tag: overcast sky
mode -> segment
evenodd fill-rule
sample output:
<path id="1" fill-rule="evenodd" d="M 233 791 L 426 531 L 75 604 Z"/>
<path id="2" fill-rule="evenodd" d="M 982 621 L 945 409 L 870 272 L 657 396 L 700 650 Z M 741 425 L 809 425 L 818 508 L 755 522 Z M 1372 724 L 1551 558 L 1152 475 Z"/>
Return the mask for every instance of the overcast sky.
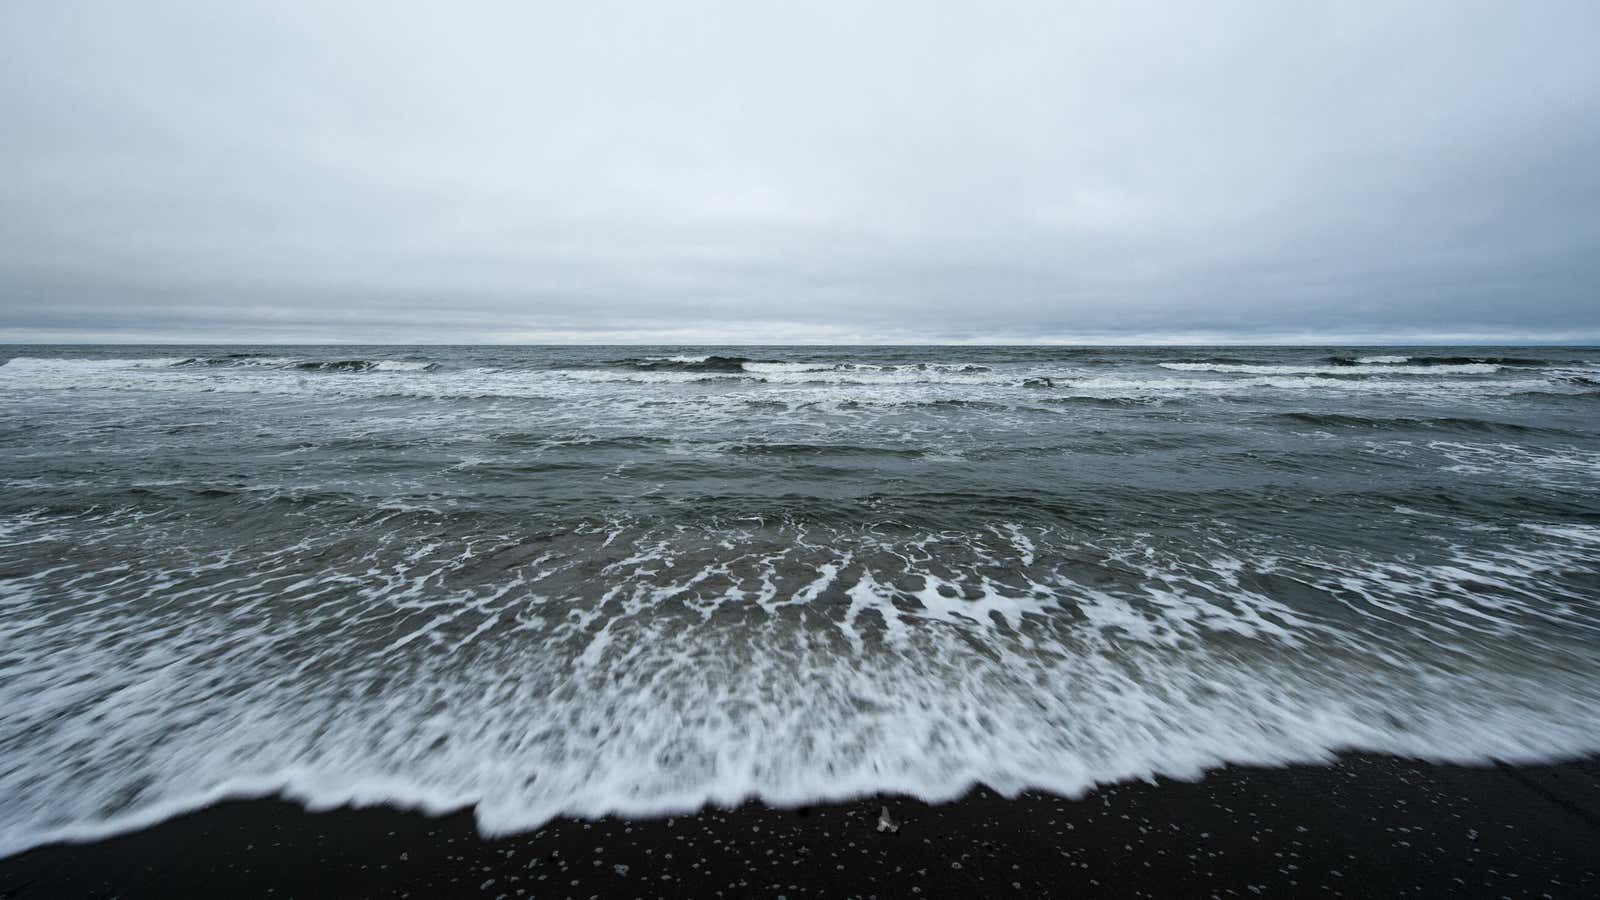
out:
<path id="1" fill-rule="evenodd" d="M 1072 3 L 941 2 L 301 3 L 8 0 L 0 4 L 0 340 L 663 341 L 1600 340 L 1600 2 Z"/>

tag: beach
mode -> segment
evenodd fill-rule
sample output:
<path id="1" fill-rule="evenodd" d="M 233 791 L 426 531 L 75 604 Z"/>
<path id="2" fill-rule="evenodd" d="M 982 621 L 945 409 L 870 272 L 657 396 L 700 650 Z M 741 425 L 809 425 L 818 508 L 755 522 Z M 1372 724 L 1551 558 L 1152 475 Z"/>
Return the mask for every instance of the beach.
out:
<path id="1" fill-rule="evenodd" d="M 559 819 L 535 831 L 487 839 L 478 835 L 470 809 L 436 817 L 386 807 L 346 808 L 315 812 L 278 798 L 226 801 L 142 830 L 90 843 L 46 846 L 0 861 L 0 897 L 229 896 L 322 897 L 728 897 L 755 896 L 893 897 L 1062 896 L 1593 897 L 1600 885 L 1600 761 L 1522 767 L 1434 765 L 1382 756 L 1348 755 L 1331 765 L 1221 769 L 1196 782 L 1157 780 L 1104 787 L 1075 799 L 1032 791 L 1008 799 L 981 787 L 951 803 L 930 805 L 900 797 L 878 797 L 799 808 L 774 808 L 753 802 L 672 817 Z M 878 828 L 885 807 L 895 830 Z"/>

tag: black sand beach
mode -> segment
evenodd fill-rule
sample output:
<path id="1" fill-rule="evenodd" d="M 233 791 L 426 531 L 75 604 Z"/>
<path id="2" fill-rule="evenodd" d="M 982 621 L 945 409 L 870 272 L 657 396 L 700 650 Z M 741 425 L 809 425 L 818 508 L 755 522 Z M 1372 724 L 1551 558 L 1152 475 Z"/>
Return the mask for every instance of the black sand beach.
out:
<path id="1" fill-rule="evenodd" d="M 956 802 L 932 806 L 900 798 L 869 799 L 804 809 L 775 809 L 754 803 L 661 820 L 558 820 L 534 832 L 490 840 L 479 838 L 468 810 L 437 818 L 386 807 L 311 812 L 281 799 L 231 800 L 135 833 L 87 844 L 44 846 L 0 862 L 0 897 L 231 896 L 328 897 L 899 896 L 1378 896 L 1593 897 L 1600 891 L 1600 760 L 1531 767 L 1459 767 L 1353 754 L 1328 767 L 1226 768 L 1195 783 L 1168 781 L 1111 786 L 1076 800 L 1032 792 L 1010 800 L 980 788 Z M 886 805 L 899 831 L 879 830 L 880 808 Z"/>

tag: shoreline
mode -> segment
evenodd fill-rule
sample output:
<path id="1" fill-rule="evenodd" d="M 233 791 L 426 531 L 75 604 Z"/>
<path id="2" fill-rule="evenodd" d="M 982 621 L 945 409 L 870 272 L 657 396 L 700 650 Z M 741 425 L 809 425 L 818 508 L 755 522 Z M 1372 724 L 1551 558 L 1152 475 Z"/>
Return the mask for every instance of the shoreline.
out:
<path id="1" fill-rule="evenodd" d="M 1600 883 L 1600 757 L 1548 765 L 1461 766 L 1366 754 L 1345 754 L 1332 764 L 1267 768 L 1227 766 L 1191 783 L 1167 779 L 1104 786 L 1075 799 L 1032 791 L 1007 799 L 983 787 L 940 805 L 892 795 L 789 809 L 752 802 L 666 818 L 557 819 L 534 831 L 493 838 L 479 836 L 470 807 L 438 816 L 386 806 L 345 807 L 315 812 L 282 797 L 224 800 L 151 826 L 88 842 L 47 844 L 0 860 L 0 898 L 118 896 L 459 896 L 494 897 L 687 896 L 1277 896 L 1594 896 Z M 885 806 L 898 830 L 877 827 Z"/>

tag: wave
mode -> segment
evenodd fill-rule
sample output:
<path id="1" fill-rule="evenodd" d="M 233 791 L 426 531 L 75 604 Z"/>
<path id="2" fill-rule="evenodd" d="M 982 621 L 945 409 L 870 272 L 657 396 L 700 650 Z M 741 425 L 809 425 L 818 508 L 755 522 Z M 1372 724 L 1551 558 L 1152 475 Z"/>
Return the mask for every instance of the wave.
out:
<path id="1" fill-rule="evenodd" d="M 993 366 L 973 363 L 934 363 L 920 362 L 905 364 L 837 363 L 822 369 L 817 370 L 871 372 L 895 372 L 900 373 L 919 372 L 954 373 L 958 374 L 985 373 L 994 371 Z"/>
<path id="2" fill-rule="evenodd" d="M 263 352 L 233 352 L 218 356 L 210 357 L 191 357 L 174 364 L 179 366 L 194 365 L 226 366 L 243 365 L 255 365 L 268 364 L 262 361 L 275 360 L 281 364 L 284 360 Z"/>
<path id="3" fill-rule="evenodd" d="M 1170 403 L 1172 400 L 1151 396 L 1099 397 L 1082 395 L 1047 398 L 1044 403 L 1064 405 L 1078 405 L 1107 408 L 1132 408 Z"/>
<path id="4" fill-rule="evenodd" d="M 883 457 L 913 459 L 925 456 L 924 451 L 915 448 L 893 447 L 878 447 L 861 445 L 749 442 L 725 445 L 720 448 L 725 453 L 744 455 L 767 456 L 850 456 Z"/>
<path id="5" fill-rule="evenodd" d="M 230 353 L 219 356 L 205 357 L 188 357 L 173 363 L 172 367 L 263 367 L 280 368 L 294 365 L 296 360 L 277 357 L 262 353 Z"/>
<path id="6" fill-rule="evenodd" d="M 946 374 L 970 375 L 994 372 L 993 366 L 973 363 L 942 363 L 926 362 L 895 364 L 883 364 L 856 362 L 814 362 L 757 360 L 745 357 L 713 355 L 696 356 L 678 355 L 676 356 L 631 358 L 593 365 L 580 366 L 577 370 L 609 369 L 644 372 L 688 372 L 785 377 L 806 374 L 828 377 L 853 374 L 868 376 L 910 376 Z"/>
<path id="7" fill-rule="evenodd" d="M 748 357 L 709 355 L 703 356 L 680 356 L 632 358 L 620 360 L 612 364 L 624 368 L 645 371 L 733 372 L 744 372 L 746 363 L 753 362 Z"/>
<path id="8" fill-rule="evenodd" d="M 1344 355 L 1335 355 L 1324 358 L 1325 363 L 1342 366 L 1402 365 L 1429 366 L 1448 366 L 1485 365 L 1519 367 L 1537 367 L 1549 365 L 1549 360 L 1521 357 L 1475 356 L 1414 356 L 1382 355 L 1355 357 Z"/>
<path id="9" fill-rule="evenodd" d="M 1360 364 L 1356 371 L 1357 363 L 1333 363 L 1328 365 L 1278 364 L 1230 364 L 1206 362 L 1162 362 L 1158 366 L 1175 371 L 1262 375 L 1302 375 L 1351 378 L 1374 374 L 1393 375 L 1425 375 L 1430 376 L 1446 374 L 1474 375 L 1493 374 L 1502 368 L 1502 363 L 1470 362 L 1399 364 Z"/>
<path id="10" fill-rule="evenodd" d="M 592 383 L 626 383 L 647 384 L 741 382 L 752 384 L 855 387 L 933 385 L 1015 387 L 1048 387 L 1066 378 L 1062 375 L 1047 376 L 997 372 L 987 367 L 923 365 L 886 366 L 853 365 L 841 366 L 819 366 L 788 364 L 754 364 L 748 368 L 713 370 L 702 367 L 676 366 L 653 369 L 580 369 L 559 371 L 558 375 L 570 381 Z"/>
<path id="11" fill-rule="evenodd" d="M 287 358 L 252 352 L 240 352 L 208 357 L 93 359 L 78 358 L 14 357 L 0 366 L 10 374 L 27 373 L 106 372 L 118 370 L 187 369 L 272 369 L 311 372 L 350 373 L 373 372 L 431 372 L 441 368 L 440 363 L 427 361 L 375 359 L 335 359 L 331 360 Z"/>
<path id="12" fill-rule="evenodd" d="M 1484 364 L 1514 367 L 1540 367 L 1550 364 L 1547 360 L 1534 358 L 1512 357 L 1444 356 L 1419 356 L 1408 359 L 1409 364 L 1432 366 L 1444 366 L 1470 364 Z"/>
<path id="13" fill-rule="evenodd" d="M 179 357 L 129 358 L 119 359 L 45 357 L 15 356 L 0 364 L 0 371 L 9 374 L 75 371 L 90 372 L 101 372 L 122 369 L 164 369 L 188 364 L 192 359 Z"/>
<path id="14" fill-rule="evenodd" d="M 1540 435 L 1572 437 L 1574 433 L 1563 429 L 1528 425 L 1468 417 L 1385 417 L 1327 413 L 1293 412 L 1267 416 L 1267 420 L 1326 428 L 1387 430 L 1438 430 L 1469 433 Z"/>
<path id="15" fill-rule="evenodd" d="M 486 439 L 493 443 L 513 447 L 532 447 L 542 449 L 554 449 L 559 448 L 593 450 L 624 449 L 644 449 L 669 446 L 673 443 L 672 439 L 654 435 L 617 435 L 611 436 L 589 435 L 556 435 L 527 432 L 503 432 L 486 435 Z"/>
<path id="16" fill-rule="evenodd" d="M 1555 402 L 1575 400 L 1584 401 L 1600 400 L 1600 390 L 1574 391 L 1529 390 L 1513 392 L 1505 396 L 1510 398 L 1544 402 Z"/>
<path id="17" fill-rule="evenodd" d="M 329 372 L 334 373 L 389 372 L 429 372 L 439 370 L 440 364 L 433 362 L 420 362 L 416 361 L 348 359 L 327 361 L 313 360 L 296 362 L 286 367 L 301 371 Z"/>

